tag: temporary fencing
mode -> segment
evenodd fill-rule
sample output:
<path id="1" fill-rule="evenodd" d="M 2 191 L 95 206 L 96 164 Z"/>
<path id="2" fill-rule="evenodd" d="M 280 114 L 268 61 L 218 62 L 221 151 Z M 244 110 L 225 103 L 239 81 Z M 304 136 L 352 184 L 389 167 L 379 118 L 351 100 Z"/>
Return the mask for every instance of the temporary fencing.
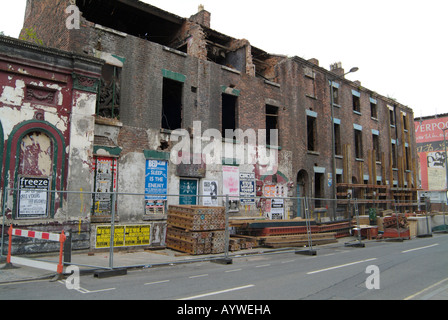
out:
<path id="1" fill-rule="evenodd" d="M 235 195 L 210 195 L 202 194 L 197 190 L 193 193 L 154 195 L 139 193 L 71 191 L 57 191 L 45 190 L 47 203 L 55 202 L 55 213 L 49 210 L 45 219 L 54 219 L 66 230 L 59 235 L 11 228 L 8 255 L 11 263 L 19 263 L 19 258 L 11 254 L 12 236 L 29 236 L 41 239 L 60 241 L 69 234 L 73 252 L 83 250 L 109 252 L 107 264 L 79 263 L 70 259 L 62 260 L 62 242 L 56 271 L 61 273 L 61 265 L 73 264 L 90 268 L 112 270 L 117 268 L 154 266 L 160 264 L 182 263 L 196 261 L 218 261 L 226 263 L 243 250 L 263 246 L 263 253 L 291 251 L 298 253 L 315 254 L 317 245 L 336 243 L 338 239 L 352 235 L 353 227 L 358 228 L 360 224 L 359 216 L 367 213 L 370 208 L 380 208 L 378 204 L 364 205 L 361 213 L 358 207 L 359 199 L 331 199 L 300 197 L 275 197 L 271 198 L 262 196 L 242 197 Z M 165 247 L 184 254 L 185 259 L 173 259 L 167 255 L 166 261 L 139 261 L 134 264 L 117 266 L 114 256 L 118 249 L 139 248 L 159 249 Z M 6 189 L 3 201 L 3 231 L 6 226 L 6 212 L 17 212 L 20 208 L 20 189 Z M 27 220 L 17 219 L 14 223 L 26 223 Z M 2 235 L 2 255 L 4 240 Z M 399 209 L 392 206 L 392 210 Z"/>

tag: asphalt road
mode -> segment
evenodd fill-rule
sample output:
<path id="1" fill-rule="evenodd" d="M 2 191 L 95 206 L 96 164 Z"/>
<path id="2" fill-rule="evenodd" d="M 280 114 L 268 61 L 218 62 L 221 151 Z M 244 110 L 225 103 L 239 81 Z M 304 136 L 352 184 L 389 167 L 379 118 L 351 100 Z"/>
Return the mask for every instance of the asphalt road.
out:
<path id="1" fill-rule="evenodd" d="M 394 300 L 430 298 L 431 293 L 443 286 L 448 285 L 448 235 L 434 235 L 433 237 L 401 242 L 368 242 L 365 248 L 355 248 L 335 245 L 319 248 L 316 256 L 297 255 L 292 252 L 239 257 L 233 259 L 233 264 L 223 265 L 207 262 L 177 265 L 147 269 L 129 270 L 127 275 L 118 277 L 99 279 L 90 275 L 80 276 L 80 288 L 68 290 L 66 281 L 49 282 L 48 280 L 0 285 L 0 300 L 7 300 L 153 300 L 180 300 L 187 301 L 204 300 L 237 301 L 244 302 L 284 300 Z"/>

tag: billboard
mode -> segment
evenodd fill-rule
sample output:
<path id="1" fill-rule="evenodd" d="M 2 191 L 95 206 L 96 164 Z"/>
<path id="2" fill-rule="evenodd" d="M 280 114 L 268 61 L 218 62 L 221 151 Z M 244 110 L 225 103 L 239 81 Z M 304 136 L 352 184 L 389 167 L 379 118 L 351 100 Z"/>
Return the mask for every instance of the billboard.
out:
<path id="1" fill-rule="evenodd" d="M 443 190 L 447 188 L 446 183 L 446 156 L 444 142 L 444 134 L 443 129 L 448 128 L 448 117 L 441 117 L 437 118 L 432 118 L 415 122 L 416 140 L 418 154 L 420 161 L 421 188 L 425 190 L 432 191 Z"/>

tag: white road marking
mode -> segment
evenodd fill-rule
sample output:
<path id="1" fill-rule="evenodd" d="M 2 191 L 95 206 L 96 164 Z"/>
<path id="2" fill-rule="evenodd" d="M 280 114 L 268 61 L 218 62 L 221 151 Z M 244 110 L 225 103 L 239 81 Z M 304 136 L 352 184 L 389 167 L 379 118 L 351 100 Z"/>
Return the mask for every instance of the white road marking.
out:
<path id="1" fill-rule="evenodd" d="M 159 281 L 148 283 L 143 284 L 145 285 L 149 285 L 158 284 L 170 282 L 170 280 L 161 280 L 163 281 Z"/>
<path id="2" fill-rule="evenodd" d="M 217 291 L 203 294 L 189 297 L 183 298 L 178 300 L 190 300 L 197 299 L 210 296 L 217 295 L 224 293 L 226 293 L 241 290 L 253 287 L 256 285 L 245 285 L 247 286 L 243 286 L 229 289 L 225 290 Z"/>
<path id="3" fill-rule="evenodd" d="M 323 272 L 328 271 L 345 267 L 354 265 L 363 263 L 373 261 L 378 259 L 376 258 L 371 258 L 373 259 L 369 259 L 346 264 L 332 267 L 327 268 L 314 271 L 306 273 L 309 275 Z"/>
<path id="4" fill-rule="evenodd" d="M 191 279 L 203 277 L 207 277 L 209 275 L 207 274 L 201 274 L 203 275 L 190 276 L 189 278 Z"/>
<path id="5" fill-rule="evenodd" d="M 295 258 L 294 260 L 289 260 L 280 262 L 283 264 L 294 262 L 296 261 Z"/>
<path id="6" fill-rule="evenodd" d="M 72 289 L 80 293 L 85 294 L 95 293 L 109 291 L 116 290 L 116 288 L 111 288 L 96 290 L 91 291 L 87 289 L 80 287 L 76 289 Z M 65 285 L 65 280 L 59 280 L 58 282 Z"/>
<path id="7" fill-rule="evenodd" d="M 438 244 L 439 243 L 423 247 L 416 248 L 400 252 L 402 253 L 406 253 L 415 251 L 420 250 L 421 250 L 433 247 L 440 245 Z"/>
<path id="8" fill-rule="evenodd" d="M 234 270 L 229 270 L 225 271 L 225 273 L 229 273 L 233 272 L 242 271 L 242 269 L 232 269 Z"/>

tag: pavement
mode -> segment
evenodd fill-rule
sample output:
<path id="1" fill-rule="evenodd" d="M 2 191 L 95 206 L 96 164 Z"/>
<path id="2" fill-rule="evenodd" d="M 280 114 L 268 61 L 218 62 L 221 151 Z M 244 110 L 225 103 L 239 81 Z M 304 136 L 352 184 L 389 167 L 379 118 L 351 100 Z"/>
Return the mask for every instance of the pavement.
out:
<path id="1" fill-rule="evenodd" d="M 224 257 L 224 254 L 213 255 L 195 256 L 181 253 L 168 249 L 160 250 L 148 250 L 118 251 L 113 253 L 112 257 L 112 261 L 114 269 L 150 268 L 182 263 L 192 263 L 206 260 L 216 260 Z M 1 257 L 0 264 L 0 285 L 4 285 L 19 282 L 46 280 L 53 281 L 58 279 L 57 274 L 54 272 L 32 267 L 21 265 L 7 266 L 5 257 Z M 73 252 L 71 258 L 71 264 L 78 266 L 82 275 L 94 274 L 99 271 L 109 270 L 110 263 L 109 252 L 96 252 L 94 253 L 85 251 L 83 252 Z M 409 300 L 448 300 L 448 278 L 406 298 Z M 254 255 L 268 252 L 286 250 L 284 249 L 276 249 L 278 250 L 260 248 L 249 250 L 244 250 L 233 253 L 229 253 L 229 258 L 236 258 L 240 256 Z M 40 255 L 31 257 L 32 259 L 38 261 L 57 264 L 58 260 L 58 255 Z M 347 242 L 347 237 L 342 240 Z"/>
<path id="2" fill-rule="evenodd" d="M 115 251 L 112 256 L 112 265 L 114 269 L 131 269 L 161 267 L 175 264 L 217 260 L 224 258 L 224 254 L 193 256 L 168 249 L 154 250 L 140 250 L 126 251 Z M 2 257 L 0 261 L 0 285 L 15 282 L 31 281 L 51 279 L 58 275 L 54 272 L 38 268 L 15 264 L 9 265 L 6 264 L 6 257 Z M 110 252 L 90 252 L 84 251 L 82 252 L 73 252 L 71 258 L 71 264 L 79 267 L 81 275 L 92 274 L 99 271 L 110 270 Z M 27 258 L 31 259 L 35 262 L 50 263 L 56 265 L 58 264 L 58 256 L 54 254 L 44 255 L 40 254 L 21 258 Z M 238 251 L 237 253 L 229 253 L 229 257 L 235 257 L 262 253 L 265 251 L 273 251 L 266 249 L 259 248 L 255 249 Z"/>

